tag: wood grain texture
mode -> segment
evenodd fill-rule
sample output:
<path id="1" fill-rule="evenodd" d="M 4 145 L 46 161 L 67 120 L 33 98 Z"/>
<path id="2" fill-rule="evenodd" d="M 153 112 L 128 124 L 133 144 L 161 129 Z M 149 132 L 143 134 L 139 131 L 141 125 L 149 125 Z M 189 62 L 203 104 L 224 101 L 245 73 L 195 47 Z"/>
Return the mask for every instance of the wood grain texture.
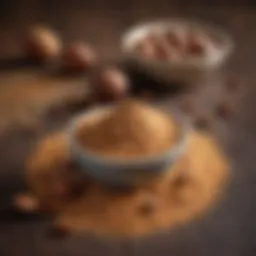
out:
<path id="1" fill-rule="evenodd" d="M 252 5 L 248 7 L 244 4 L 235 3 L 233 7 L 227 2 L 221 5 L 215 4 L 203 4 L 199 1 L 189 3 L 177 4 L 166 1 L 129 1 L 125 2 L 112 0 L 105 4 L 98 0 L 94 1 L 12 1 L 3 1 L 0 29 L 1 38 L 0 45 L 0 54 L 3 58 L 23 55 L 19 39 L 24 28 L 34 22 L 44 22 L 54 27 L 61 32 L 65 40 L 78 39 L 85 39 L 94 44 L 103 58 L 119 55 L 118 46 L 118 40 L 124 29 L 139 21 L 162 17 L 179 16 L 202 18 L 225 26 L 234 36 L 237 42 L 236 51 L 225 72 L 235 75 L 243 81 L 242 87 L 248 92 L 244 103 L 231 121 L 227 124 L 220 122 L 218 130 L 220 137 L 225 139 L 225 145 L 233 164 L 233 180 L 225 200 L 219 208 L 200 222 L 196 222 L 175 232 L 171 235 L 155 236 L 147 239 L 127 241 L 99 240 L 92 237 L 72 237 L 63 241 L 57 241 L 49 238 L 46 233 L 49 222 L 45 220 L 12 214 L 7 209 L 11 196 L 22 187 L 24 159 L 37 137 L 19 132 L 11 132 L 1 138 L 0 149 L 1 154 L 0 193 L 1 206 L 0 235 L 0 254 L 6 256 L 41 255 L 55 256 L 64 255 L 68 256 L 93 255 L 173 255 L 177 256 L 196 255 L 255 256 L 256 244 L 255 239 L 256 235 L 255 178 L 255 152 L 256 130 L 255 108 L 256 90 L 254 84 L 256 78 L 255 67 L 255 54 L 254 49 L 256 41 L 254 30 L 256 22 L 256 12 Z"/>

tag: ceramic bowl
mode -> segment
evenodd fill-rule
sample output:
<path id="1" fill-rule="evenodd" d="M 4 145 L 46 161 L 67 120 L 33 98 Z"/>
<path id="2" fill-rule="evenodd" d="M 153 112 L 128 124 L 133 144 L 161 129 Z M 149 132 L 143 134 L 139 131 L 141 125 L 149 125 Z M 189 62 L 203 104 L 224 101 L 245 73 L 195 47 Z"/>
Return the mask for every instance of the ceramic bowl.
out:
<path id="1" fill-rule="evenodd" d="M 230 55 L 234 47 L 233 41 L 229 35 L 219 27 L 212 25 L 208 25 L 203 22 L 175 19 L 170 19 L 168 20 L 163 20 L 145 23 L 135 26 L 128 30 L 123 36 L 121 40 L 121 48 L 126 62 L 141 71 L 153 76 L 159 80 L 166 82 L 179 82 L 188 84 L 197 82 L 202 78 L 206 76 L 209 72 L 217 69 L 223 65 Z M 193 56 L 184 58 L 177 60 L 169 60 L 145 59 L 133 49 L 139 41 L 152 33 L 156 34 L 170 31 L 178 31 L 179 29 L 190 30 L 191 29 L 210 36 L 218 41 L 218 47 L 207 51 L 204 55 L 195 57 Z"/>
<path id="2" fill-rule="evenodd" d="M 70 153 L 75 162 L 80 166 L 82 171 L 88 175 L 105 183 L 110 185 L 119 186 L 134 185 L 152 178 L 166 171 L 171 169 L 172 166 L 184 152 L 188 143 L 190 132 L 190 124 L 180 115 L 172 115 L 180 128 L 180 135 L 176 144 L 163 154 L 152 157 L 147 157 L 139 159 L 126 161 L 122 160 L 106 158 L 91 152 L 82 146 L 77 138 L 77 132 L 81 126 L 98 118 L 99 118 L 113 110 L 114 107 L 98 107 L 80 114 L 72 120 L 68 128 Z"/>

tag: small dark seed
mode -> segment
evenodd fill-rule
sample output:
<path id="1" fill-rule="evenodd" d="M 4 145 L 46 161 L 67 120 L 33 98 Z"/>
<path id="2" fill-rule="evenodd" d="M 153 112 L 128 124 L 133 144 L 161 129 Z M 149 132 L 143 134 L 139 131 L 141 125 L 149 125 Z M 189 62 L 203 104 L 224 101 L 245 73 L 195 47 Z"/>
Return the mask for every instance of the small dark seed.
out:
<path id="1" fill-rule="evenodd" d="M 65 166 L 66 170 L 70 171 L 74 172 L 73 171 L 78 169 L 78 168 L 77 164 L 73 161 L 72 161 L 69 159 L 67 159 L 66 163 L 65 161 Z"/>
<path id="2" fill-rule="evenodd" d="M 233 111 L 231 105 L 225 102 L 220 104 L 217 107 L 216 112 L 217 116 L 218 116 L 224 119 L 229 119 L 232 114 Z"/>
<path id="3" fill-rule="evenodd" d="M 153 214 L 156 209 L 157 203 L 158 203 L 156 198 L 154 197 L 150 198 L 149 198 L 146 200 L 140 205 L 138 210 L 141 215 L 146 216 Z"/>
<path id="4" fill-rule="evenodd" d="M 174 203 L 178 205 L 183 204 L 184 202 L 183 194 L 187 187 L 191 185 L 191 183 L 189 179 L 188 180 L 188 175 L 185 174 L 187 173 L 184 173 L 180 175 L 172 182 L 171 181 L 170 187 L 171 197 Z M 187 183 L 189 182 L 190 184 Z"/>
<path id="5" fill-rule="evenodd" d="M 188 180 L 186 175 L 185 174 L 181 174 L 183 175 L 180 175 L 177 177 L 176 178 L 171 184 L 172 187 L 176 188 L 180 188 L 187 184 L 187 182 Z"/>
<path id="6" fill-rule="evenodd" d="M 77 169 L 70 169 L 71 172 L 69 173 L 70 177 L 68 177 L 68 179 L 70 187 L 70 193 L 72 197 L 78 197 L 82 195 L 83 193 L 87 191 L 90 186 L 90 181 L 89 177 L 88 177 L 78 169 L 78 167 L 75 168 Z"/>
<path id="7" fill-rule="evenodd" d="M 197 118 L 195 122 L 195 126 L 200 129 L 206 129 L 210 128 L 211 124 L 211 118 L 208 116 L 201 116 Z"/>
<path id="8" fill-rule="evenodd" d="M 74 198 L 79 197 L 87 190 L 88 186 L 85 182 L 84 184 L 74 184 L 74 185 L 71 190 L 71 196 Z"/>

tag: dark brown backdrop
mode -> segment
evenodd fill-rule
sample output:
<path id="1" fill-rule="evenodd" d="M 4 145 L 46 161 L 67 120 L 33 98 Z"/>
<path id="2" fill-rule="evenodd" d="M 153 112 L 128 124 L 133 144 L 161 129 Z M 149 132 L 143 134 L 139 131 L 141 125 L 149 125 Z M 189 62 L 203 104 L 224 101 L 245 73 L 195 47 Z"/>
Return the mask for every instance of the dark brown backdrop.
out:
<path id="1" fill-rule="evenodd" d="M 24 217 L 14 218 L 5 211 L 10 197 L 21 185 L 23 155 L 27 153 L 27 144 L 31 138 L 14 135 L 1 138 L 0 149 L 0 198 L 1 202 L 0 239 L 0 256 L 42 255 L 55 256 L 63 255 L 67 256 L 90 255 L 139 255 L 212 256 L 252 256 L 256 254 L 256 209 L 255 205 L 256 193 L 256 170 L 255 166 L 256 153 L 255 149 L 256 137 L 255 131 L 256 127 L 256 90 L 254 85 L 256 77 L 255 67 L 256 23 L 256 11 L 253 1 L 218 1 L 213 3 L 200 1 L 178 3 L 178 1 L 126 1 L 110 0 L 105 2 L 98 0 L 48 1 L 23 1 L 1 1 L 0 16 L 0 56 L 5 57 L 22 55 L 18 42 L 23 30 L 30 24 L 37 22 L 44 22 L 59 30 L 65 40 L 78 39 L 84 39 L 94 44 L 103 58 L 119 56 L 118 41 L 123 31 L 136 22 L 155 18 L 177 16 L 201 18 L 223 25 L 233 34 L 237 43 L 236 52 L 228 66 L 227 71 L 243 81 L 241 86 L 249 92 L 243 105 L 234 118 L 229 124 L 225 133 L 228 142 L 227 147 L 233 163 L 233 180 L 224 202 L 208 216 L 201 220 L 170 234 L 161 235 L 141 240 L 130 241 L 100 240 L 91 237 L 71 238 L 62 241 L 50 239 L 46 234 L 48 222 L 44 221 L 39 221 Z"/>

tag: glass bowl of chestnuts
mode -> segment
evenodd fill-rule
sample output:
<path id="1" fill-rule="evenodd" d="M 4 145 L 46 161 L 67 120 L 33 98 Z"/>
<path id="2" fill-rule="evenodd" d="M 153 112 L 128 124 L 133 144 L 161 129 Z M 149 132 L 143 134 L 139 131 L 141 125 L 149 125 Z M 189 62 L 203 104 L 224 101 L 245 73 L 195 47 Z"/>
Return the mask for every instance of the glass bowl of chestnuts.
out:
<path id="1" fill-rule="evenodd" d="M 137 69 L 155 77 L 156 78 L 165 82 L 179 82 L 192 83 L 203 77 L 210 71 L 218 69 L 228 58 L 232 52 L 234 46 L 233 41 L 229 35 L 219 27 L 212 25 L 208 25 L 203 22 L 175 19 L 169 19 L 145 23 L 134 27 L 127 31 L 122 38 L 121 44 L 122 50 L 128 63 Z"/>

